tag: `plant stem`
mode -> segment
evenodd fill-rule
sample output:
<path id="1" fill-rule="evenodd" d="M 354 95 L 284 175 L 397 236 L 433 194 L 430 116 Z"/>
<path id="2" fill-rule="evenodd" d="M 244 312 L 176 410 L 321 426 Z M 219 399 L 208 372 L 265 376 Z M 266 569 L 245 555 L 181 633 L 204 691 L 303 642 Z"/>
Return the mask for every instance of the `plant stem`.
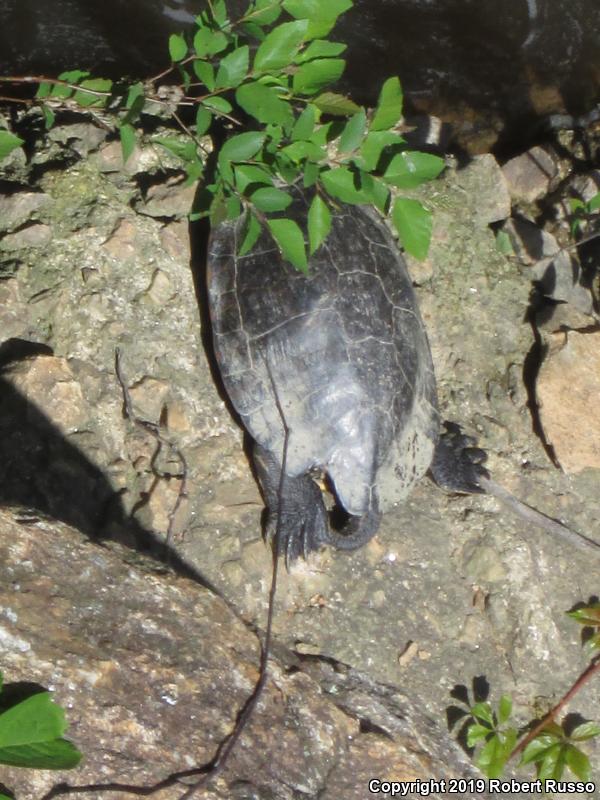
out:
<path id="1" fill-rule="evenodd" d="M 586 682 L 590 680 L 593 675 L 600 671 L 600 655 L 590 663 L 590 664 L 561 699 L 535 727 L 518 743 L 509 756 L 509 761 L 515 757 L 526 748 L 528 744 L 546 728 L 550 724 L 555 721 L 558 714 L 571 699 L 576 695 Z"/>

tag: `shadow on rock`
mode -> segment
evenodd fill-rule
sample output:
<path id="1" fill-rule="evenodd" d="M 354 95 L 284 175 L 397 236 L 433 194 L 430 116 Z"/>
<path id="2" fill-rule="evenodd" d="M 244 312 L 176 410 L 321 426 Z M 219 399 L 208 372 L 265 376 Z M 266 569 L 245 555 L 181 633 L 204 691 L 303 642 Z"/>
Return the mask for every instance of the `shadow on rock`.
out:
<path id="1" fill-rule="evenodd" d="M 179 573 L 206 585 L 206 581 L 180 558 L 175 551 L 152 531 L 145 528 L 125 510 L 120 493 L 115 490 L 101 469 L 65 437 L 62 431 L 33 403 L 26 398 L 6 377 L 8 370 L 26 359 L 41 355 L 52 356 L 49 346 L 18 340 L 9 340 L 0 347 L 0 506 L 18 506 L 17 520 L 30 522 L 40 516 L 48 516 L 74 527 L 95 541 L 113 539 L 167 565 Z"/>

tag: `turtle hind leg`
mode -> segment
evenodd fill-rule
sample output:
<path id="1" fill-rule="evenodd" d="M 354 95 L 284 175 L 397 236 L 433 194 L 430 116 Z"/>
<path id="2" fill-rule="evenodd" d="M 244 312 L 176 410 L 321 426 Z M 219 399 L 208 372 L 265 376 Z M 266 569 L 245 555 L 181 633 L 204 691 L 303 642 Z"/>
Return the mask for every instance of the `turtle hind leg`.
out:
<path id="1" fill-rule="evenodd" d="M 459 425 L 449 422 L 444 422 L 446 431 L 441 435 L 436 446 L 430 468 L 434 481 L 442 488 L 452 492 L 469 493 L 480 493 L 484 492 L 479 482 L 482 477 L 489 478 L 489 474 L 483 465 L 487 457 L 485 452 L 475 446 L 476 440 L 463 434 Z"/>
<path id="2" fill-rule="evenodd" d="M 274 540 L 278 525 L 280 529 L 279 540 L 279 555 L 285 555 L 287 565 L 301 556 L 306 558 L 309 553 L 328 543 L 330 538 L 329 533 L 328 515 L 324 505 L 321 491 L 308 475 L 293 477 L 285 475 L 280 496 L 281 465 L 275 456 L 255 442 L 253 455 L 257 473 L 268 509 L 266 537 Z"/>

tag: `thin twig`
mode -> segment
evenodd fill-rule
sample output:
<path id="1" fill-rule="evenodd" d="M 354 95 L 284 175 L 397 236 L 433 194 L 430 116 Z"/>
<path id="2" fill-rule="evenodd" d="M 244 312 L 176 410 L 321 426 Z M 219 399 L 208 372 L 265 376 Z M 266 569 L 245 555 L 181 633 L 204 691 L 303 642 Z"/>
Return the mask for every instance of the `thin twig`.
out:
<path id="1" fill-rule="evenodd" d="M 552 534 L 565 540 L 574 546 L 588 552 L 592 549 L 597 556 L 600 550 L 600 544 L 587 536 L 571 529 L 554 519 L 542 513 L 521 501 L 500 485 L 489 478 L 481 477 L 479 483 L 486 493 L 492 495 L 506 504 L 517 514 L 528 522 Z"/>
<path id="2" fill-rule="evenodd" d="M 0 77 L 0 82 L 7 83 L 47 83 L 53 85 L 63 86 L 71 89 L 75 91 L 79 91 L 99 97 L 111 97 L 111 92 L 95 90 L 84 86 L 59 79 L 50 78 L 38 76 L 26 76 L 20 77 L 13 76 L 9 77 Z"/>
<path id="3" fill-rule="evenodd" d="M 238 718 L 234 729 L 228 739 L 221 743 L 220 747 L 207 772 L 197 781 L 190 786 L 181 796 L 178 800 L 190 800 L 195 793 L 215 778 L 222 772 L 234 748 L 250 719 L 256 707 L 264 689 L 268 676 L 268 663 L 270 652 L 277 582 L 282 520 L 282 500 L 284 487 L 289 435 L 289 431 L 268 361 L 265 359 L 267 371 L 272 385 L 277 409 L 282 421 L 284 432 L 284 438 L 281 468 L 278 491 L 278 497 L 279 501 L 273 550 L 273 564 L 271 585 L 269 595 L 267 621 L 261 655 L 259 678 L 252 694 L 247 701 Z"/>
<path id="4" fill-rule="evenodd" d="M 120 348 L 115 348 L 115 372 L 122 391 L 125 415 L 131 422 L 150 434 L 157 441 L 157 445 L 149 463 L 156 478 L 175 477 L 180 479 L 179 491 L 174 504 L 168 516 L 169 522 L 165 538 L 165 544 L 169 544 L 172 538 L 177 512 L 187 494 L 187 462 L 182 452 L 171 440 L 163 436 L 160 425 L 137 416 L 134 410 L 129 389 L 122 369 Z M 180 474 L 174 475 L 160 470 L 156 463 L 164 445 L 168 447 L 170 453 L 174 454 L 181 464 Z M 149 494 L 153 491 L 156 485 L 156 481 L 151 488 Z"/>

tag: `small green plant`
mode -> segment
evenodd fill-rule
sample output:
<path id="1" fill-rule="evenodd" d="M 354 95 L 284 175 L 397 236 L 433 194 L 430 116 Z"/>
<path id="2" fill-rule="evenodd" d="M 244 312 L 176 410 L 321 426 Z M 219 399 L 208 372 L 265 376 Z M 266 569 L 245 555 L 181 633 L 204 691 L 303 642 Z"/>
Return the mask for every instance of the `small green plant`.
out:
<path id="1" fill-rule="evenodd" d="M 503 773 L 505 765 L 513 750 L 516 743 L 518 734 L 516 729 L 506 726 L 512 711 L 512 702 L 510 696 L 504 695 L 500 700 L 497 711 L 493 710 L 490 702 L 476 702 L 468 709 L 472 721 L 468 724 L 466 740 L 468 747 L 474 748 L 480 744 L 475 762 L 479 769 L 490 778 L 499 777 Z"/>
<path id="2" fill-rule="evenodd" d="M 571 210 L 571 234 L 574 239 L 588 233 L 588 226 L 590 222 L 597 222 L 598 216 L 597 212 L 600 208 L 600 191 L 587 201 L 576 198 L 570 198 L 569 202 Z"/>
<path id="3" fill-rule="evenodd" d="M 87 71 L 69 71 L 54 79 L 41 80 L 36 99 L 43 111 L 47 127 L 54 123 L 55 109 L 74 105 L 91 113 L 98 109 L 111 114 L 120 135 L 125 161 L 134 150 L 140 118 L 150 115 L 174 118 L 182 133 L 175 135 L 157 135 L 152 140 L 180 159 L 190 181 L 203 183 L 193 218 L 208 216 L 213 225 L 245 215 L 245 228 L 240 250 L 248 253 L 256 243 L 262 226 L 267 226 L 285 258 L 301 270 L 306 270 L 309 257 L 327 237 L 337 202 L 373 205 L 393 223 L 406 250 L 418 258 L 426 256 L 431 236 L 431 215 L 416 198 L 396 196 L 394 189 L 411 190 L 436 177 L 444 167 L 443 158 L 410 149 L 398 128 L 403 112 L 403 93 L 397 76 L 383 82 L 376 108 L 371 112 L 331 88 L 345 71 L 344 44 L 327 38 L 339 15 L 351 8 L 352 0 L 253 0 L 240 19 L 231 20 L 224 0 L 213 0 L 196 19 L 196 28 L 186 35 L 173 34 L 169 40 L 170 66 L 154 78 L 128 86 L 91 76 Z M 299 181 L 316 190 L 307 218 L 309 254 L 298 222 L 284 216 L 293 199 L 286 187 Z M 17 145 L 14 139 L 5 138 L 4 151 Z M 206 157 L 210 149 L 216 157 Z"/>
<path id="4" fill-rule="evenodd" d="M 0 715 L 0 763 L 11 766 L 38 769 L 71 769 L 79 764 L 82 755 L 72 743 L 63 737 L 67 727 L 64 710 L 53 701 L 49 692 L 38 692 L 7 708 Z M 0 671 L 0 707 L 4 707 L 7 702 L 2 673 Z M 5 795 L 0 792 L 0 800 L 12 800 Z"/>
<path id="5" fill-rule="evenodd" d="M 458 686 L 451 694 L 467 708 L 450 707 L 452 722 L 463 721 L 460 735 L 468 748 L 472 750 L 475 764 L 489 778 L 497 778 L 503 775 L 508 762 L 520 755 L 519 766 L 535 765 L 537 779 L 560 781 L 567 769 L 584 783 L 591 780 L 591 767 L 589 758 L 581 749 L 581 744 L 600 735 L 600 725 L 573 715 L 566 716 L 559 725 L 557 720 L 562 710 L 588 680 L 600 670 L 600 602 L 594 602 L 567 613 L 584 627 L 584 639 L 588 650 L 593 657 L 590 664 L 556 705 L 539 721 L 535 721 L 521 728 L 509 725 L 512 709 L 512 700 L 507 694 L 501 697 L 496 711 L 486 699 L 470 704 L 467 691 Z"/>

